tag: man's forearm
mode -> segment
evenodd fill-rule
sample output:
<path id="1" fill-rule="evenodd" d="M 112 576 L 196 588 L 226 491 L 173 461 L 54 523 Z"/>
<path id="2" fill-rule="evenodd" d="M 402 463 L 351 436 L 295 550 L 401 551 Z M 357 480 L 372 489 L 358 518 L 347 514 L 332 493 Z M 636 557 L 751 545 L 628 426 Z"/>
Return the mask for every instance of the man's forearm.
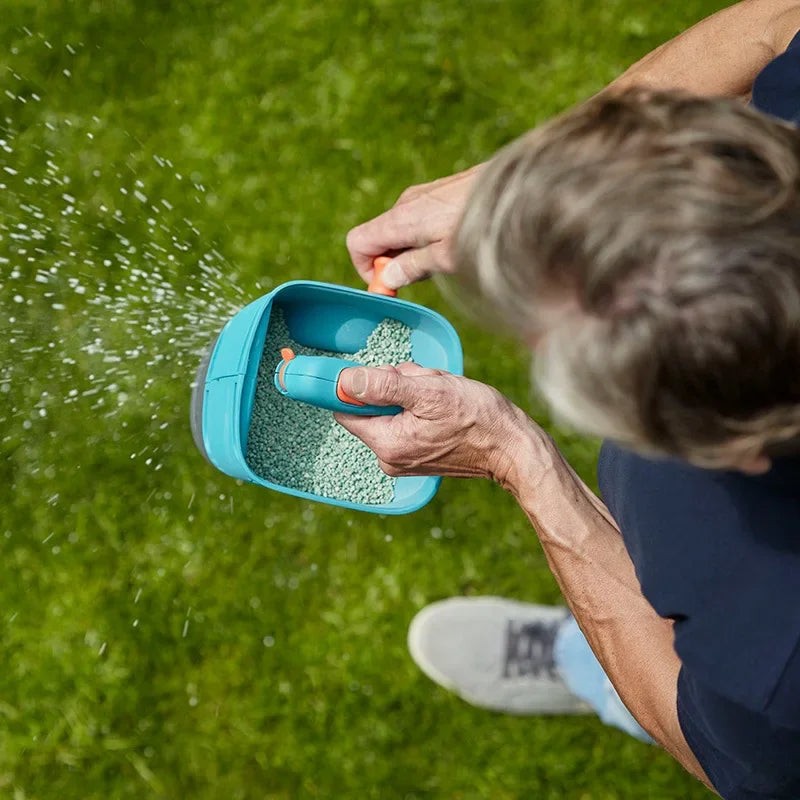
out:
<path id="1" fill-rule="evenodd" d="M 643 596 L 630 559 L 618 529 L 604 505 L 573 472 L 550 441 L 531 423 L 522 441 L 524 449 L 518 453 L 514 470 L 504 483 L 518 500 L 536 529 L 549 564 L 565 598 L 595 654 L 626 705 L 642 726 L 691 773 L 708 785 L 708 779 L 686 743 L 677 719 L 677 679 L 681 664 L 674 650 L 672 623 L 659 617 Z"/>
<path id="2" fill-rule="evenodd" d="M 748 97 L 756 76 L 766 64 L 784 50 L 800 25 L 800 2 L 796 0 L 744 0 L 703 20 L 650 53 L 632 66 L 609 86 L 609 90 L 623 89 L 634 85 L 662 89 L 682 89 L 695 94 Z"/>

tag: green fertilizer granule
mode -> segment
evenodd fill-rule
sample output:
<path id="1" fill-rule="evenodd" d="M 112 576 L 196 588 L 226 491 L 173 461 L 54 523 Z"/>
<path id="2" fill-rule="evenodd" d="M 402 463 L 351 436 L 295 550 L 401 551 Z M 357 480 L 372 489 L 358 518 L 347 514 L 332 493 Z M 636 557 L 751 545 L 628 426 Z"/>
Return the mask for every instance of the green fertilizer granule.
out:
<path id="1" fill-rule="evenodd" d="M 331 411 L 293 400 L 280 394 L 273 384 L 274 370 L 281 360 L 280 349 L 289 346 L 296 354 L 341 357 L 367 366 L 394 365 L 411 360 L 410 328 L 396 320 L 386 318 L 380 322 L 369 337 L 365 348 L 353 354 L 335 353 L 306 347 L 292 340 L 281 308 L 273 308 L 259 369 L 246 451 L 246 462 L 256 474 L 279 485 L 329 498 L 364 504 L 384 504 L 393 500 L 395 480 L 381 471 L 376 457 L 370 449 L 336 422 Z"/>

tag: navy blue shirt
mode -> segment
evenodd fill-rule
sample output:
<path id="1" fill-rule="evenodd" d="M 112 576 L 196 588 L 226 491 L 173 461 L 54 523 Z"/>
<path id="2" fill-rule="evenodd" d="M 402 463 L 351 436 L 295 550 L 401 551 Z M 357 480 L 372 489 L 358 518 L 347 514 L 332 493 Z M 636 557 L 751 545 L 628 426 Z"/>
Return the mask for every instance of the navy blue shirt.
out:
<path id="1" fill-rule="evenodd" d="M 765 475 L 749 476 L 739 472 L 704 470 L 674 459 L 650 460 L 606 442 L 599 457 L 598 476 L 602 495 L 620 528 L 645 596 L 661 616 L 674 619 L 675 647 L 682 663 L 677 689 L 678 717 L 685 739 L 718 792 L 727 800 L 800 799 L 800 457 L 779 457 Z M 800 123 L 800 32 L 786 51 L 765 68 L 754 83 L 753 104 L 767 113 Z"/>

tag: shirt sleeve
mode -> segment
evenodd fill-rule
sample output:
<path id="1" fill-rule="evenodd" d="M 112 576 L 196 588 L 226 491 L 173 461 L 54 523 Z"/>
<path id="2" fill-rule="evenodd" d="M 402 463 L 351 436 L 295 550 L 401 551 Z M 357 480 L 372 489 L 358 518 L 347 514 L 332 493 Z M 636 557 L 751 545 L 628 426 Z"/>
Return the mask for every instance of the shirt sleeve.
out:
<path id="1" fill-rule="evenodd" d="M 789 45 L 786 51 L 767 65 L 757 77 L 753 85 L 752 98 L 753 106 L 764 112 L 796 124 L 800 124 L 800 32 L 798 32 Z"/>

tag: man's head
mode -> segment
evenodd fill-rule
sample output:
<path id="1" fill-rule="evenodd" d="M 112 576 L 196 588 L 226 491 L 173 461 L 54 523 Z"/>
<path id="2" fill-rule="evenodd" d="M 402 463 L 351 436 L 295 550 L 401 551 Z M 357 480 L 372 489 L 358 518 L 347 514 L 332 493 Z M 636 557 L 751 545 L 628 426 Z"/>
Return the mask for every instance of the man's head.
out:
<path id="1" fill-rule="evenodd" d="M 466 283 L 494 304 L 503 319 L 536 348 L 535 380 L 559 419 L 578 429 L 622 442 L 644 451 L 674 454 L 706 467 L 766 468 L 770 452 L 800 435 L 800 132 L 732 101 L 635 90 L 598 97 L 528 134 L 500 152 L 486 168 L 462 218 L 455 245 L 455 260 Z"/>

